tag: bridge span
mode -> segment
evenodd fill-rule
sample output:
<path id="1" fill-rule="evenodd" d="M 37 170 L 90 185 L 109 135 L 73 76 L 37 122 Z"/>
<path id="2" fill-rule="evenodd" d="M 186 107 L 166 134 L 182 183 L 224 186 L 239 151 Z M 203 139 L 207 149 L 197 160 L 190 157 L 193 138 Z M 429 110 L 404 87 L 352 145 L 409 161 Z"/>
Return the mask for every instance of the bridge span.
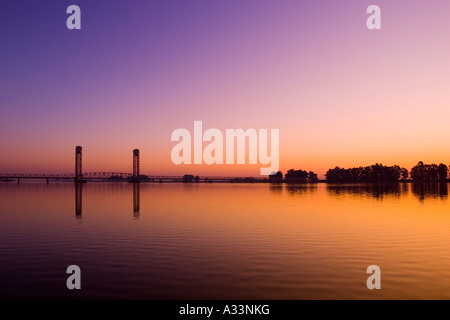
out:
<path id="1" fill-rule="evenodd" d="M 0 173 L 0 181 L 10 181 L 17 180 L 18 184 L 21 180 L 46 180 L 48 184 L 51 181 L 60 181 L 71 180 L 77 183 L 82 183 L 88 181 L 126 181 L 135 183 L 144 182 L 230 182 L 266 182 L 268 179 L 261 177 L 249 177 L 245 178 L 239 177 L 200 176 L 187 175 L 179 176 L 144 175 L 140 174 L 140 156 L 139 149 L 134 149 L 132 155 L 133 173 L 113 172 L 92 172 L 82 173 L 82 147 L 78 145 L 75 149 L 75 173 L 42 173 L 32 174 Z"/>
<path id="2" fill-rule="evenodd" d="M 268 180 L 260 177 L 245 177 L 247 178 L 237 177 L 209 176 L 193 176 L 189 175 L 181 176 L 169 176 L 147 175 L 141 175 L 136 180 L 132 173 L 110 172 L 88 172 L 83 174 L 83 182 L 92 181 L 103 181 L 118 182 L 122 181 L 135 182 L 203 182 L 247 182 L 251 183 L 258 182 L 264 182 Z M 47 174 L 4 174 L 0 173 L 0 182 L 20 180 L 46 180 L 48 184 L 51 181 L 69 181 L 82 182 L 80 181 L 75 181 L 76 175 L 67 173 L 65 174 L 57 174 L 53 173 Z"/>

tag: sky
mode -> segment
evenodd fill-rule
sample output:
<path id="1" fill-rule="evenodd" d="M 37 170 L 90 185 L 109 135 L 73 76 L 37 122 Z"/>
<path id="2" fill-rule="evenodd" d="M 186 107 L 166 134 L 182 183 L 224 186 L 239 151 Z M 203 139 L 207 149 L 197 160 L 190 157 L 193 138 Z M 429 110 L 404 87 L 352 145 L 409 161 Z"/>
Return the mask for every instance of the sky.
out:
<path id="1" fill-rule="evenodd" d="M 185 128 L 193 133 L 194 120 L 202 120 L 203 128 L 232 129 L 280 129 L 280 171 L 285 172 L 291 168 L 316 171 L 322 178 L 328 168 L 362 166 L 379 163 L 410 168 L 419 161 L 450 164 L 450 89 L 450 2 L 442 0 L 424 1 L 418 0 L 264 1 L 260 0 L 108 1 L 62 0 L 34 1 L 0 0 L 0 173 L 71 173 L 74 169 L 75 145 L 83 146 L 83 168 L 84 172 L 105 171 L 132 172 L 132 149 L 140 148 L 142 173 L 156 175 L 193 173 L 199 175 L 258 176 L 261 165 L 174 165 L 171 160 L 171 150 L 177 144 L 169 139 L 174 129 Z M 81 30 L 68 30 L 66 8 L 73 3 L 81 7 Z M 366 8 L 373 3 L 381 7 L 381 30 L 368 30 Z"/>

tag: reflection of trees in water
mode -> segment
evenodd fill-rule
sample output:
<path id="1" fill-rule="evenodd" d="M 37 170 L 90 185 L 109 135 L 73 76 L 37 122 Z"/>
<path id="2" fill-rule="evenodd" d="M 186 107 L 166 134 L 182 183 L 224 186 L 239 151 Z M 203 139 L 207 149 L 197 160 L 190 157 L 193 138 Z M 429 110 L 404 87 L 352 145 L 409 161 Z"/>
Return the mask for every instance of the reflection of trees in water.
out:
<path id="1" fill-rule="evenodd" d="M 421 183 L 412 183 L 412 191 L 415 196 L 421 201 L 423 201 L 427 198 L 442 198 L 446 199 L 448 196 L 448 184 L 446 183 L 431 183 L 423 182 Z"/>
<path id="2" fill-rule="evenodd" d="M 285 186 L 285 187 L 288 192 L 288 194 L 293 195 L 301 195 L 307 193 L 312 193 L 317 191 L 317 185 L 315 184 L 289 184 Z"/>
<path id="3" fill-rule="evenodd" d="M 348 194 L 356 195 L 361 196 L 367 196 L 379 199 L 381 199 L 385 196 L 392 196 L 399 197 L 404 194 L 408 193 L 408 187 L 406 184 L 398 183 L 387 183 L 383 184 L 359 184 L 337 185 L 327 185 L 327 189 L 328 193 L 334 196 L 338 196 Z"/>
<path id="4" fill-rule="evenodd" d="M 408 193 L 410 187 L 412 192 L 421 202 L 427 198 L 442 198 L 446 199 L 448 196 L 448 183 L 439 183 L 423 182 L 421 183 L 410 183 L 412 184 L 404 183 L 382 184 L 353 184 L 333 185 L 331 184 L 327 185 L 327 189 L 328 193 L 334 196 L 338 196 L 347 194 L 351 194 L 361 196 L 367 196 L 381 199 L 385 196 L 390 196 L 399 197 Z"/>
<path id="5" fill-rule="evenodd" d="M 281 193 L 283 189 L 283 185 L 281 184 L 271 184 L 270 186 L 270 190 L 275 193 Z"/>
<path id="6" fill-rule="evenodd" d="M 272 192 L 276 194 L 280 194 L 282 193 L 284 189 L 286 189 L 290 195 L 300 195 L 308 193 L 312 193 L 317 191 L 317 184 L 283 184 L 279 183 L 281 184 L 271 184 L 270 183 L 269 188 Z"/>

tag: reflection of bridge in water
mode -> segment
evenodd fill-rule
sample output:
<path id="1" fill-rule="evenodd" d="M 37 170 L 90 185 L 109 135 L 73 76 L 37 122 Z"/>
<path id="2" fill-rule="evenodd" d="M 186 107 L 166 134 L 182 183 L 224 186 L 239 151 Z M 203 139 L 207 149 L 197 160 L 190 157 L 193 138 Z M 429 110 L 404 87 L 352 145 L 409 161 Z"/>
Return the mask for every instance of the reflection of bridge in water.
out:
<path id="1" fill-rule="evenodd" d="M 133 149 L 133 173 L 113 172 L 92 172 L 82 173 L 82 147 L 77 146 L 75 152 L 75 172 L 71 174 L 72 173 L 59 174 L 55 173 L 41 174 L 0 174 L 0 181 L 9 181 L 16 180 L 19 184 L 21 179 L 28 180 L 46 180 L 48 184 L 52 180 L 60 181 L 71 180 L 77 183 L 82 183 L 88 181 L 127 181 L 135 183 L 144 182 L 229 182 L 261 182 L 268 181 L 264 178 L 260 177 L 255 178 L 251 177 L 245 178 L 210 176 L 195 177 L 191 175 L 179 176 L 168 176 L 146 175 L 140 174 L 140 170 L 139 149 Z"/>
<path id="2" fill-rule="evenodd" d="M 75 186 L 75 218 L 81 221 L 82 217 L 83 207 L 83 188 L 86 186 L 82 183 L 76 183 Z M 134 185 L 133 183 L 133 215 L 134 219 L 139 219 L 140 215 L 140 185 L 139 183 L 135 183 Z"/>

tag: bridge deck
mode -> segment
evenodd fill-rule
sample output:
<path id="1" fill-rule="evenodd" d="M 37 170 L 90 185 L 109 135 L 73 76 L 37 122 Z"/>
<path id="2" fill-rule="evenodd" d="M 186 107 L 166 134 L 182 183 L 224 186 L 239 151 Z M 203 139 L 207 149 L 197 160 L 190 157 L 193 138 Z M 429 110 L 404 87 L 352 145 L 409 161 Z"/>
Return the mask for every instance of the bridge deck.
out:
<path id="1" fill-rule="evenodd" d="M 13 179 L 24 179 L 63 180 L 71 180 L 75 179 L 75 174 L 58 174 L 50 173 L 48 174 L 0 174 L 0 180 Z M 127 180 L 133 178 L 133 175 L 129 173 L 109 172 L 89 172 L 82 175 L 84 180 Z M 266 177 L 232 177 L 210 176 L 199 176 L 199 181 L 253 181 L 264 181 Z M 167 176 L 145 175 L 141 175 L 141 181 L 183 181 L 184 176 Z"/>

